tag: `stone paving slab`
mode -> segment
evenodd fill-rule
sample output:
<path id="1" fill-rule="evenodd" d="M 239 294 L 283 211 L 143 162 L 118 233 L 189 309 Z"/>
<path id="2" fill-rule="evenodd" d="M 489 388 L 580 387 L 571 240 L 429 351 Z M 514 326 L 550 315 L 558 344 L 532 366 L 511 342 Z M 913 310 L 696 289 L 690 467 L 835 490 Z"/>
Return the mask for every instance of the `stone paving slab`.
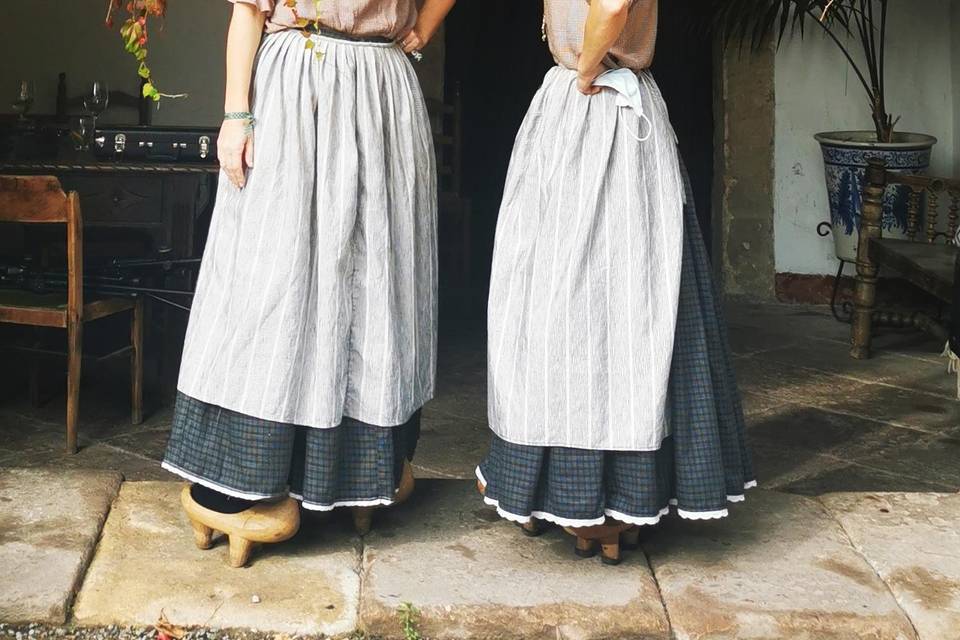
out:
<path id="1" fill-rule="evenodd" d="M 668 625 L 652 575 L 642 552 L 630 552 L 619 567 L 604 567 L 597 558 L 579 559 L 573 553 L 573 539 L 555 528 L 539 538 L 525 538 L 517 527 L 499 518 L 480 498 L 472 481 L 420 481 L 411 503 L 378 514 L 372 533 L 365 538 L 361 616 L 364 630 L 373 637 L 402 638 L 397 611 L 400 604 L 411 603 L 421 612 L 420 633 L 431 640 L 459 638 L 536 639 L 669 638 Z"/>
<path id="2" fill-rule="evenodd" d="M 916 637 L 909 621 L 881 579 L 854 548 L 836 520 L 814 499 L 761 490 L 748 493 L 746 503 L 735 507 L 727 520 L 694 522 L 672 519 L 651 532 L 645 543 L 676 638 L 686 640 L 713 640 L 749 638 L 804 640 L 908 640 Z"/>
<path id="3" fill-rule="evenodd" d="M 119 473 L 96 471 L 72 471 L 41 469 L 0 469 L 0 564 L 4 578 L 0 582 L 0 622 L 24 622 L 64 623 L 77 586 L 93 553 L 101 528 L 122 481 Z"/>
<path id="4" fill-rule="evenodd" d="M 758 358 L 791 366 L 807 367 L 872 383 L 883 383 L 897 387 L 919 391 L 952 400 L 956 394 L 955 379 L 946 373 L 943 359 L 938 357 L 943 352 L 943 345 L 935 346 L 922 356 L 878 350 L 868 360 L 855 360 L 849 354 L 849 342 L 840 343 L 813 339 L 804 341 L 802 349 L 792 346 L 766 351 L 757 355 Z"/>
<path id="5" fill-rule="evenodd" d="M 844 463 L 777 486 L 777 490 L 809 496 L 818 496 L 836 491 L 855 492 L 939 492 L 949 491 L 949 487 L 942 484 L 931 482 L 889 472 L 882 468 L 870 467 L 855 463 Z"/>
<path id="6" fill-rule="evenodd" d="M 244 628 L 283 633 L 336 635 L 351 632 L 357 625 L 356 613 L 360 587 L 357 540 L 340 520 L 306 525 L 292 542 L 258 548 L 248 568 L 232 570 L 226 562 L 226 540 L 207 552 L 195 548 L 189 525 L 179 506 L 179 493 L 183 485 L 176 482 L 137 482 L 125 483 L 104 528 L 102 539 L 77 599 L 73 618 L 81 625 L 150 625 L 158 620 L 162 611 L 173 624 L 219 628 Z"/>
<path id="7" fill-rule="evenodd" d="M 882 577 L 912 621 L 922 640 L 960 640 L 960 494 L 910 493 L 846 493 L 823 496 L 821 500 L 842 525 L 857 548 Z"/>
<path id="8" fill-rule="evenodd" d="M 940 485 L 945 492 L 960 490 L 960 439 L 953 437 L 927 436 L 901 429 L 891 429 L 884 439 L 870 439 L 839 449 L 838 454 L 846 459 L 902 475 L 906 475 Z M 834 491 L 846 491 L 846 487 L 837 487 Z"/>
<path id="9" fill-rule="evenodd" d="M 742 388 L 786 404 L 807 404 L 814 403 L 820 407 L 844 406 L 844 402 L 858 399 L 863 393 L 868 384 L 860 381 L 808 368 L 794 367 L 787 367 L 780 363 L 770 361 L 758 356 L 743 358 L 737 358 L 734 363 L 738 381 Z"/>
<path id="10" fill-rule="evenodd" d="M 476 464 L 485 454 L 490 442 L 490 432 L 485 422 L 450 416 L 436 409 L 432 403 L 424 409 L 421 428 L 421 437 L 417 447 L 417 455 L 413 462 L 414 470 L 417 477 L 448 479 L 473 479 Z"/>

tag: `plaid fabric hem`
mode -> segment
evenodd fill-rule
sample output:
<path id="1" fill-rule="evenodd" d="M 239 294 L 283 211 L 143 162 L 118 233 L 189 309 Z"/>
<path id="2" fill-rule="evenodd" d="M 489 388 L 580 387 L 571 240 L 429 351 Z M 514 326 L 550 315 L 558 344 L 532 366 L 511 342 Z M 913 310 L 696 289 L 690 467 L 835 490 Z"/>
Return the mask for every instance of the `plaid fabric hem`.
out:
<path id="1" fill-rule="evenodd" d="M 268 421 L 218 407 L 180 393 L 177 398 L 171 436 L 163 464 L 164 468 L 186 479 L 232 496 L 256 500 L 291 495 L 302 501 L 306 509 L 329 510 L 342 506 L 367 506 L 392 504 L 404 462 L 413 458 L 421 424 L 419 411 L 407 422 L 396 427 L 378 427 L 347 418 L 336 428 L 319 429 Z"/>
<path id="2" fill-rule="evenodd" d="M 708 519 L 728 516 L 728 503 L 743 501 L 745 489 L 756 485 L 750 453 L 746 443 L 744 417 L 729 350 L 722 310 L 713 286 L 710 264 L 701 236 L 686 168 L 682 167 L 686 196 L 684 210 L 684 247 L 678 317 L 670 379 L 669 419 L 673 431 L 657 451 L 600 451 L 555 447 L 542 447 L 510 443 L 494 435 L 488 455 L 477 470 L 486 487 L 486 502 L 496 505 L 501 516 L 523 522 L 533 518 L 591 523 L 601 522 L 607 516 L 639 524 L 655 524 L 670 504 L 676 506 L 679 516 L 691 519 Z"/>
<path id="3" fill-rule="evenodd" d="M 562 526 L 581 527 L 599 525 L 608 517 L 634 525 L 656 525 L 673 507 L 681 518 L 693 520 L 717 519 L 729 516 L 728 504 L 744 502 L 746 490 L 757 487 L 756 480 L 742 481 L 735 492 L 723 495 L 715 503 L 694 505 L 680 500 L 675 478 L 671 475 L 673 444 L 670 438 L 664 441 L 664 448 L 656 452 L 593 451 L 580 449 L 529 446 L 509 443 L 494 435 L 488 456 L 476 470 L 476 476 L 485 489 L 484 502 L 496 508 L 499 516 L 515 522 L 525 523 L 533 519 L 545 520 Z"/>

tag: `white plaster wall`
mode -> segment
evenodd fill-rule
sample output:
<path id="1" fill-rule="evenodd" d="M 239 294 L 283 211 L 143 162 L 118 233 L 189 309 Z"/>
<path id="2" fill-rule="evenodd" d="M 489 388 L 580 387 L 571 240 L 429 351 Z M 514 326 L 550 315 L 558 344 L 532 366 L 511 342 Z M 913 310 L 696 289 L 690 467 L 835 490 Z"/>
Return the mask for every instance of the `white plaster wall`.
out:
<path id="1" fill-rule="evenodd" d="M 70 97 L 82 95 L 95 79 L 108 81 L 111 89 L 135 93 L 139 87 L 135 60 L 123 50 L 118 27 L 111 33 L 103 24 L 107 0 L 0 0 L 0 24 L 4 25 L 0 50 L 0 112 L 8 113 L 20 79 L 32 79 L 37 87 L 36 113 L 54 113 L 58 72 L 66 72 Z M 169 93 L 189 93 L 188 99 L 163 100 L 154 118 L 155 125 L 218 125 L 222 116 L 224 85 L 224 47 L 231 6 L 226 0 L 171 0 L 163 31 L 154 27 L 151 35 L 150 64 L 160 90 Z M 426 62 L 417 66 L 428 96 L 442 96 L 443 52 L 441 31 L 425 52 Z M 136 112 L 112 109 L 103 118 L 110 122 L 136 122 Z"/>
<path id="2" fill-rule="evenodd" d="M 819 147 L 812 136 L 820 131 L 873 128 L 866 97 L 861 85 L 834 44 L 819 33 L 813 25 L 802 42 L 798 37 L 784 42 L 776 57 L 775 210 L 774 232 L 776 267 L 778 273 L 833 274 L 837 267 L 831 237 L 821 238 L 815 233 L 817 223 L 830 219 Z M 932 134 L 941 140 L 935 149 L 932 171 L 952 171 L 960 145 L 960 133 L 956 118 L 960 104 L 957 70 L 960 0 L 925 0 L 921 3 L 894 0 L 891 4 L 887 62 L 888 110 L 902 117 L 897 129 Z"/>

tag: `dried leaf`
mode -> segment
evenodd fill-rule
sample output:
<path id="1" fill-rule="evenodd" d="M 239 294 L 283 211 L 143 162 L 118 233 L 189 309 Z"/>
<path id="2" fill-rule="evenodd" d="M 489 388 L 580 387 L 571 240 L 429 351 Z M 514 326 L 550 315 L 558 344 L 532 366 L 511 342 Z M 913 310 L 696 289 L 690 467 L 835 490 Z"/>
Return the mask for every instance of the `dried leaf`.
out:
<path id="1" fill-rule="evenodd" d="M 160 618 L 153 626 L 157 634 L 158 640 L 165 640 L 164 635 L 167 640 L 181 640 L 186 634 L 186 630 L 182 627 L 172 624 L 166 617 L 165 612 L 161 609 Z"/>

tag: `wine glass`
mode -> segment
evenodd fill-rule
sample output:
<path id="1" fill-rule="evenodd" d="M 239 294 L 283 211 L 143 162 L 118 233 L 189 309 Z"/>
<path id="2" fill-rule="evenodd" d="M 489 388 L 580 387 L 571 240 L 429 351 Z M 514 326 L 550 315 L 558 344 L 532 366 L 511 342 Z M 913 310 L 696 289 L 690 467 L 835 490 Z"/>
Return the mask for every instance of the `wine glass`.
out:
<path id="1" fill-rule="evenodd" d="M 109 89 L 107 83 L 102 81 L 94 81 L 89 94 L 85 96 L 83 101 L 85 110 L 92 115 L 95 119 L 99 117 L 102 112 L 106 110 L 109 105 Z"/>
<path id="2" fill-rule="evenodd" d="M 89 151 L 91 145 L 95 136 L 96 126 L 96 117 L 92 115 L 82 115 L 78 120 L 78 126 L 77 130 L 73 132 L 73 136 L 76 143 L 75 148 L 78 151 Z"/>
<path id="3" fill-rule="evenodd" d="M 26 116 L 33 104 L 35 99 L 35 85 L 33 81 L 29 80 L 21 80 L 19 86 L 16 98 L 12 104 L 14 111 L 19 114 L 19 118 L 22 122 L 26 120 Z"/>

